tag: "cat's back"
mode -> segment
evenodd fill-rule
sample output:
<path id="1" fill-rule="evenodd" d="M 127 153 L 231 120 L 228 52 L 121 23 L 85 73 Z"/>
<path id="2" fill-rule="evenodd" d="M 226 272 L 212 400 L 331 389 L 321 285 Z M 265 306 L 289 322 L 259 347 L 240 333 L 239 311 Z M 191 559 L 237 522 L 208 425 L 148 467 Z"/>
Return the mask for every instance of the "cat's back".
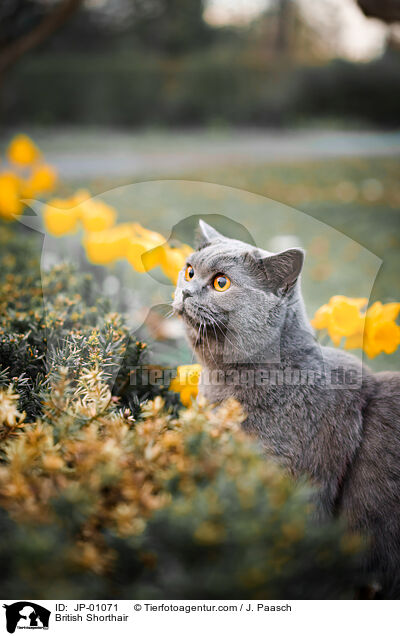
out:
<path id="1" fill-rule="evenodd" d="M 394 372 L 387 371 L 374 374 L 375 386 L 375 393 L 371 400 L 371 408 L 375 409 L 385 417 L 394 418 L 399 418 L 400 414 L 400 372 Z M 397 427 L 400 432 L 400 421 L 397 419 Z"/>
<path id="2" fill-rule="evenodd" d="M 369 377 L 369 388 L 363 413 L 363 426 L 365 443 L 372 447 L 372 451 L 380 451 L 380 456 L 377 461 L 378 466 L 391 461 L 391 471 L 395 472 L 398 478 L 398 486 L 400 495 L 400 372 L 379 372 Z"/>
<path id="3" fill-rule="evenodd" d="M 352 472 L 352 479 L 365 484 L 372 494 L 375 490 L 377 494 L 377 502 L 386 493 L 390 499 L 393 495 L 400 504 L 400 372 L 381 372 L 368 376 L 368 381 L 364 387 L 364 407 L 362 413 L 362 426 L 363 430 L 362 441 Z M 398 512 L 400 523 L 400 506 Z"/>
<path id="4" fill-rule="evenodd" d="M 372 375 L 373 383 L 369 387 L 369 394 L 363 413 L 363 432 L 362 441 L 355 460 L 349 472 L 342 494 L 342 508 L 352 527 L 363 531 L 368 530 L 373 538 L 372 547 L 372 568 L 375 564 L 386 580 L 388 587 L 387 594 L 397 599 L 400 594 L 400 409 L 400 372 L 383 372 Z"/>

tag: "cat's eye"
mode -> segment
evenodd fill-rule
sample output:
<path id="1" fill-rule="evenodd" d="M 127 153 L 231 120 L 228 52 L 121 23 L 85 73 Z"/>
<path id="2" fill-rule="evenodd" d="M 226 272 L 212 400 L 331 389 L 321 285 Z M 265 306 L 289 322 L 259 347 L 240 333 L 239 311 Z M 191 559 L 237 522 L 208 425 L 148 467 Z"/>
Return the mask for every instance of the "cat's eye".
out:
<path id="1" fill-rule="evenodd" d="M 227 290 L 231 286 L 231 282 L 229 278 L 227 276 L 220 274 L 218 274 L 214 279 L 213 284 L 216 291 L 222 292 Z"/>
<path id="2" fill-rule="evenodd" d="M 185 279 L 186 281 L 190 281 L 194 276 L 194 270 L 192 266 L 190 265 L 189 264 L 186 268 L 185 273 Z"/>

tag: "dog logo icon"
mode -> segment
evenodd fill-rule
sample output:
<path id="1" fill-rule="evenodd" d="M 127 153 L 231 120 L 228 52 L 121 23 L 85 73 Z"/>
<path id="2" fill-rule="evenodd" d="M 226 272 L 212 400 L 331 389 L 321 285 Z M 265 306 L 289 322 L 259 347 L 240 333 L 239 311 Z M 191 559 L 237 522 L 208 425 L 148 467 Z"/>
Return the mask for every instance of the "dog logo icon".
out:
<path id="1" fill-rule="evenodd" d="M 49 620 L 51 612 L 47 609 L 35 603 L 28 601 L 22 601 L 8 605 L 4 604 L 3 606 L 6 611 L 6 625 L 8 633 L 13 634 L 16 629 L 48 629 Z"/>

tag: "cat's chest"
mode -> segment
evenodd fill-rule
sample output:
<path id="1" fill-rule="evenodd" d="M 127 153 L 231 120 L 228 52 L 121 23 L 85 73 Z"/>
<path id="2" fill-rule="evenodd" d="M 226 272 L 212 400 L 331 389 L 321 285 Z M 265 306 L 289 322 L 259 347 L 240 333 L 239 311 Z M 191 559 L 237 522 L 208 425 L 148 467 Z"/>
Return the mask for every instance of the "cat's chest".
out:
<path id="1" fill-rule="evenodd" d="M 292 406 L 297 408 L 301 407 L 304 402 L 305 397 L 301 389 L 276 385 L 261 385 L 252 381 L 254 379 L 250 374 L 240 383 L 229 382 L 229 377 L 222 380 L 217 376 L 212 375 L 202 376 L 199 387 L 200 393 L 206 397 L 211 403 L 218 403 L 228 398 L 232 397 L 238 400 L 245 408 L 246 412 L 250 414 L 254 410 L 263 409 L 267 415 L 277 412 L 283 417 L 286 412 L 290 415 Z"/>
<path id="2" fill-rule="evenodd" d="M 213 403 L 218 403 L 229 397 L 233 397 L 241 403 L 247 416 L 243 426 L 248 431 L 257 435 L 268 453 L 277 456 L 280 461 L 289 468 L 292 474 L 299 475 L 305 472 L 320 481 L 328 478 L 336 480 L 343 472 L 349 457 L 359 442 L 362 424 L 361 411 L 361 396 L 358 391 L 330 390 L 323 386 L 297 384 L 293 385 L 246 386 L 210 383 L 201 389 L 206 398 Z"/>
<path id="3" fill-rule="evenodd" d="M 200 385 L 200 392 L 212 403 L 219 403 L 228 398 L 232 397 L 240 402 L 247 416 L 245 428 L 256 433 L 270 446 L 295 455 L 304 453 L 309 442 L 318 432 L 320 428 L 325 426 L 335 419 L 336 401 L 337 395 L 328 396 L 317 388 L 300 385 L 276 385 L 272 384 L 259 386 L 255 383 L 251 384 L 231 384 L 224 382 L 208 382 Z"/>
<path id="4" fill-rule="evenodd" d="M 281 444 L 282 440 L 290 444 L 294 444 L 299 435 L 302 436 L 302 421 L 314 422 L 318 418 L 318 414 L 310 413 L 310 405 L 313 401 L 301 387 L 263 386 L 250 386 L 241 384 L 217 383 L 201 383 L 200 392 L 212 403 L 219 403 L 232 397 L 240 402 L 247 416 L 246 428 L 253 429 L 257 432 L 262 431 L 263 435 L 276 440 Z"/>

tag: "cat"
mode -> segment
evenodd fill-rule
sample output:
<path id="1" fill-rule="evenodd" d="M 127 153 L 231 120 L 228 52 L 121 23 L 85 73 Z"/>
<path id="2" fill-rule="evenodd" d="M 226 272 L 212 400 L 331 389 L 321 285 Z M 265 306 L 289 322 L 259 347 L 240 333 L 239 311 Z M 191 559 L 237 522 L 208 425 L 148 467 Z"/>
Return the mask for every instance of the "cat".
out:
<path id="1" fill-rule="evenodd" d="M 373 373 L 354 356 L 345 351 L 320 345 L 307 318 L 300 285 L 304 251 L 296 248 L 274 254 L 237 240 L 228 238 L 201 220 L 198 232 L 198 246 L 179 275 L 172 308 L 183 319 L 188 340 L 203 369 L 199 390 L 212 404 L 234 396 L 242 405 L 247 417 L 243 425 L 246 430 L 257 435 L 268 455 L 276 459 L 296 478 L 306 474 L 317 487 L 316 515 L 320 520 L 342 514 L 351 529 L 372 537 L 367 566 L 379 578 L 385 598 L 400 598 L 400 373 Z"/>

